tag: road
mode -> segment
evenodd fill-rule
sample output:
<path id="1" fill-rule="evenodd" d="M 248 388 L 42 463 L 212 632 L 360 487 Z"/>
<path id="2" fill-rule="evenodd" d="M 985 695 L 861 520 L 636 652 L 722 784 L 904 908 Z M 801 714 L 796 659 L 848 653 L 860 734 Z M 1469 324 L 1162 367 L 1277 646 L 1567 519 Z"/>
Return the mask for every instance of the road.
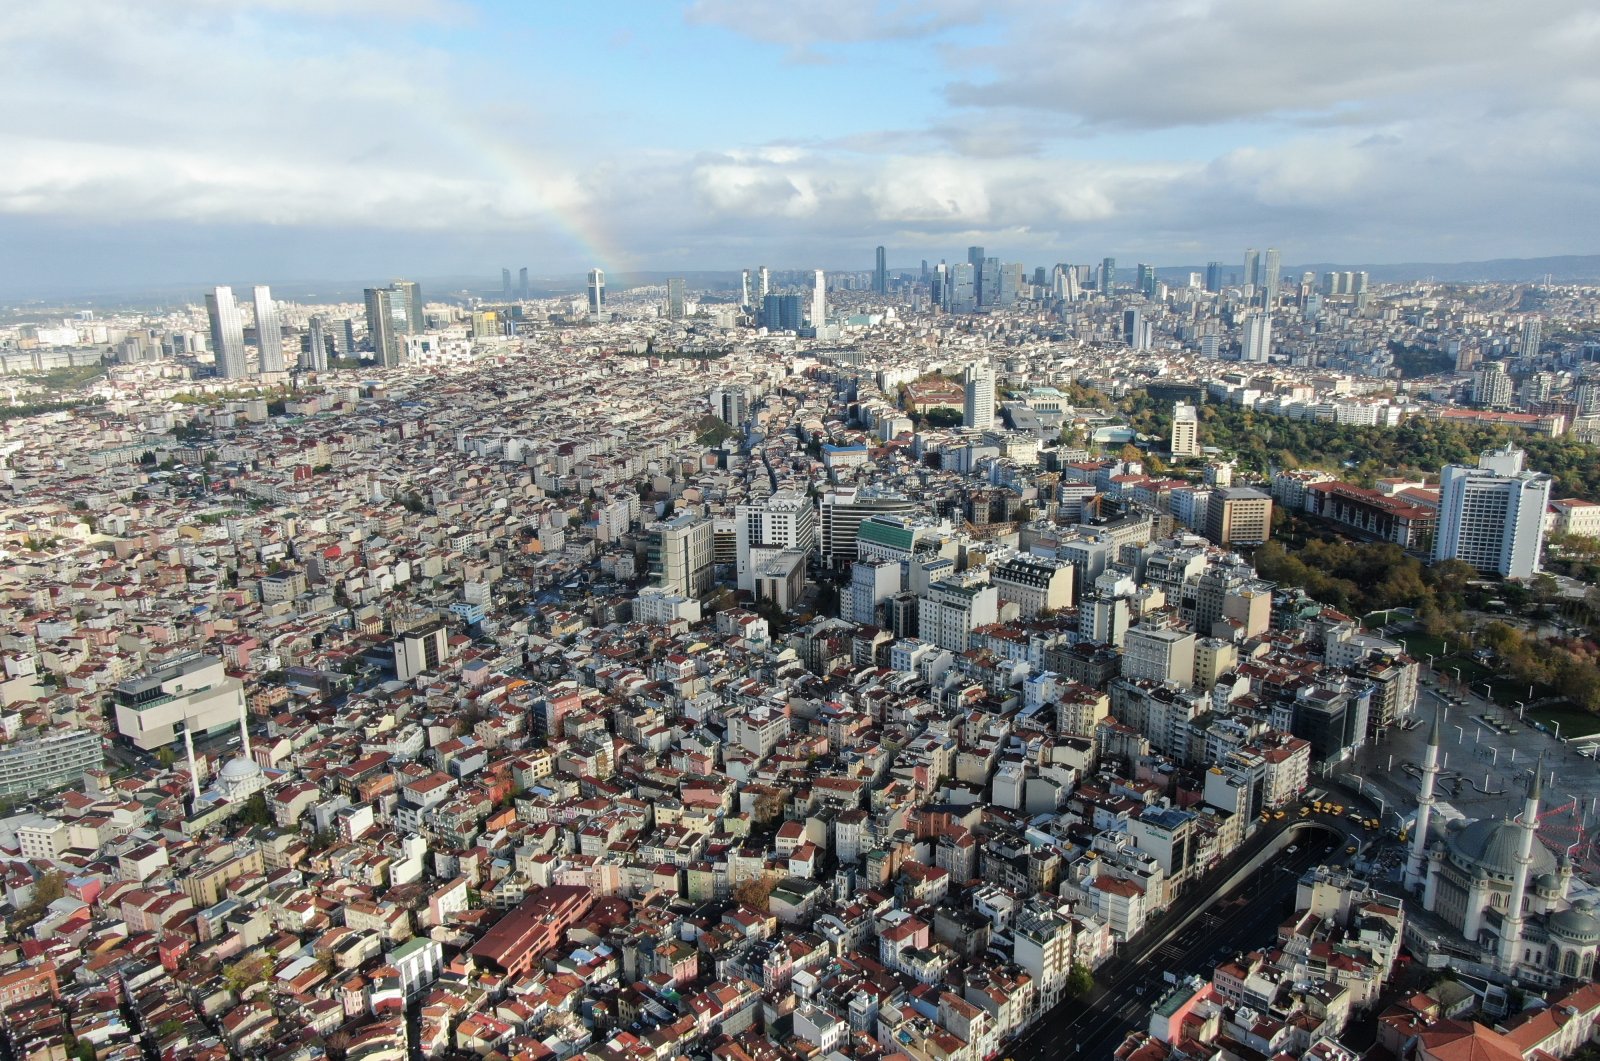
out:
<path id="1" fill-rule="evenodd" d="M 1017 1061 L 1044 1061 L 1056 1058 L 1110 1058 L 1130 1030 L 1146 1026 L 1149 1009 L 1167 988 L 1162 974 L 1169 971 L 1181 976 L 1210 970 L 1222 955 L 1269 944 L 1277 925 L 1287 915 L 1298 878 L 1310 865 L 1342 859 L 1344 840 L 1321 831 L 1300 833 L 1294 853 L 1281 853 L 1226 893 L 1208 896 L 1203 881 L 1130 944 L 1096 970 L 1096 986 L 1087 996 L 1063 1001 L 1003 1052 Z M 1236 856 L 1243 865 L 1283 830 L 1300 823 L 1292 819 L 1279 828 L 1263 830 Z M 1343 830 L 1340 823 L 1322 820 L 1319 824 Z M 1176 926 L 1182 926 L 1170 939 L 1166 938 Z"/>

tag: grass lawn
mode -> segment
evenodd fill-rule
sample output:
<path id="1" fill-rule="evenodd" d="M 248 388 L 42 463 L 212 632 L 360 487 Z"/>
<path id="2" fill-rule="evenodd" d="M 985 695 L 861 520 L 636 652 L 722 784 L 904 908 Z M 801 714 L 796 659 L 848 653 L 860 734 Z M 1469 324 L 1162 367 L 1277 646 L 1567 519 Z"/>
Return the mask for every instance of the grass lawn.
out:
<path id="1" fill-rule="evenodd" d="M 1395 609 L 1375 611 L 1363 617 L 1362 622 L 1367 629 L 1379 629 L 1394 621 L 1398 621 L 1409 618 Z"/>
<path id="2" fill-rule="evenodd" d="M 1493 680 L 1497 675 L 1491 669 L 1473 660 L 1458 656 L 1452 656 L 1437 662 L 1437 669 L 1442 674 L 1449 674 L 1453 679 L 1458 669 L 1460 673 L 1460 679 L 1467 684 Z"/>
<path id="3" fill-rule="evenodd" d="M 1420 632 L 1411 632 L 1396 636 L 1399 641 L 1407 648 L 1408 654 L 1426 664 L 1427 656 L 1444 657 L 1447 653 L 1443 639 L 1439 637 Z"/>
<path id="4" fill-rule="evenodd" d="M 1569 704 L 1555 704 L 1528 710 L 1529 715 L 1554 730 L 1554 722 L 1560 722 L 1560 734 L 1563 739 L 1591 735 L 1600 732 L 1600 717 Z"/>

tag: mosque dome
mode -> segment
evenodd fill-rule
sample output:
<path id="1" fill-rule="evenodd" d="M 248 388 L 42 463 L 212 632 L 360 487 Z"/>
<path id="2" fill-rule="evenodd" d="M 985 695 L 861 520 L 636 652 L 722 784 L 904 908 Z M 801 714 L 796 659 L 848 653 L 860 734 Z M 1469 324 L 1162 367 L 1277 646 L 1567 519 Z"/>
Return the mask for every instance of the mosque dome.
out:
<path id="1" fill-rule="evenodd" d="M 1451 859 L 1474 876 L 1482 874 L 1492 878 L 1511 879 L 1517 871 L 1517 859 L 1522 843 L 1523 826 L 1504 820 L 1482 819 L 1452 830 L 1446 841 Z M 1533 843 L 1530 875 L 1536 878 L 1555 872 L 1558 867 L 1555 856 L 1540 842 Z"/>
<path id="2" fill-rule="evenodd" d="M 1551 935 L 1573 943 L 1592 944 L 1600 941 L 1600 918 L 1595 915 L 1592 901 L 1580 900 L 1568 909 L 1549 915 L 1546 920 L 1546 926 Z"/>

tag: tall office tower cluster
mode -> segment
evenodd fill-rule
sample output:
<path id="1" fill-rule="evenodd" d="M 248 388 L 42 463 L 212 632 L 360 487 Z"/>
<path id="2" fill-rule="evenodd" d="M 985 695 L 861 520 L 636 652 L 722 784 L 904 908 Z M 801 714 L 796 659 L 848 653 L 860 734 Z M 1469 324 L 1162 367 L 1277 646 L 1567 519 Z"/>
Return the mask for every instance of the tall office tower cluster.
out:
<path id="1" fill-rule="evenodd" d="M 245 349 L 243 318 L 231 287 L 220 285 L 204 295 L 217 374 L 224 378 L 244 378 L 249 372 Z M 282 373 L 285 369 L 282 327 L 277 305 L 267 285 L 256 285 L 252 290 L 259 372 L 265 374 Z"/>
<path id="2" fill-rule="evenodd" d="M 1544 518 L 1551 494 L 1551 476 L 1524 470 L 1524 452 L 1508 443 L 1502 448 L 1481 453 L 1477 466 L 1447 465 L 1441 471 L 1438 525 L 1433 550 L 1433 562 L 1458 558 L 1483 573 L 1509 578 L 1529 578 L 1538 571 L 1544 536 Z"/>
<path id="3" fill-rule="evenodd" d="M 967 261 L 951 265 L 941 262 L 929 274 L 931 302 L 949 312 L 971 312 L 983 307 L 1012 305 L 1023 294 L 1024 272 L 1021 263 L 1003 263 L 999 258 L 986 256 L 982 246 L 968 247 Z"/>
<path id="4" fill-rule="evenodd" d="M 528 267 L 524 266 L 519 269 L 517 286 L 513 286 L 512 274 L 510 268 L 502 268 L 502 297 L 508 301 L 514 298 L 528 299 L 530 294 L 529 277 Z"/>
<path id="5" fill-rule="evenodd" d="M 1268 248 L 1264 256 L 1253 247 L 1245 252 L 1242 282 L 1247 295 L 1253 303 L 1270 309 L 1275 305 L 1279 294 L 1281 266 L 1279 252 L 1276 248 Z"/>
<path id="6" fill-rule="evenodd" d="M 369 343 L 378 367 L 397 367 L 402 361 L 405 335 L 420 334 L 424 329 L 423 305 L 419 285 L 413 281 L 396 280 L 389 287 L 365 289 L 364 295 Z"/>
<path id="7" fill-rule="evenodd" d="M 880 295 L 886 295 L 888 290 L 888 274 L 886 260 L 886 248 L 880 245 L 876 248 L 875 265 L 873 276 L 873 292 Z"/>
<path id="8" fill-rule="evenodd" d="M 605 312 L 606 304 L 605 273 L 596 267 L 587 273 L 586 285 L 589 313 L 592 318 L 600 319 Z"/>
<path id="9" fill-rule="evenodd" d="M 242 319 L 231 287 L 220 285 L 205 295 L 211 335 L 211 343 L 218 375 L 224 378 L 243 378 L 247 373 L 247 364 L 245 356 Z"/>

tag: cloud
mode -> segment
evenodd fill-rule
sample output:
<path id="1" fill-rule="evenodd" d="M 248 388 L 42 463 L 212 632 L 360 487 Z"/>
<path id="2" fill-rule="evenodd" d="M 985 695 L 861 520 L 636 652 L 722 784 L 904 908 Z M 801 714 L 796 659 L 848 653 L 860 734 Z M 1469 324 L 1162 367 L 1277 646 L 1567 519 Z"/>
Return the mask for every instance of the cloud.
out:
<path id="1" fill-rule="evenodd" d="M 820 44 L 853 44 L 924 39 L 961 27 L 973 26 L 988 19 L 1005 0 L 796 0 L 693 0 L 684 16 L 691 24 L 719 26 L 761 42 L 788 46 L 802 53 Z"/>
<path id="2" fill-rule="evenodd" d="M 1324 115 L 1355 104 L 1405 99 L 1437 105 L 1492 97 L 1502 105 L 1542 108 L 1563 95 L 1587 99 L 1597 81 L 1593 57 L 1600 44 L 1600 19 L 1586 0 L 1540 0 L 1511 6 L 1494 0 L 1309 0 L 1297 3 L 1262 0 L 1082 0 L 1078 3 L 1033 5 L 1017 12 L 998 42 L 951 51 L 952 63 L 968 72 L 948 85 L 948 98 L 959 106 L 1015 108 L 1072 115 L 1084 126 L 1152 129 L 1231 122 L 1249 118 Z"/>

